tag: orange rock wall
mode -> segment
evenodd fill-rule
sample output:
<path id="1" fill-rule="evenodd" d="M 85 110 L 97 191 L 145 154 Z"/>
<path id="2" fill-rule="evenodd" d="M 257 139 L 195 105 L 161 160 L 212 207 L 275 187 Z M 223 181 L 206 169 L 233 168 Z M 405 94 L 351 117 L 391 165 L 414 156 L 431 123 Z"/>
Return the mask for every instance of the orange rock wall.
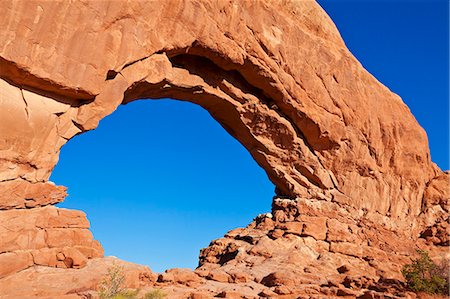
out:
<path id="1" fill-rule="evenodd" d="M 85 258 L 101 256 L 101 249 L 88 232 L 87 225 L 71 228 L 71 218 L 61 217 L 65 213 L 75 213 L 46 206 L 62 201 L 66 190 L 47 181 L 57 161 L 60 148 L 76 135 L 95 128 L 100 120 L 121 105 L 138 99 L 169 97 L 202 105 L 233 136 L 243 144 L 277 187 L 278 196 L 327 201 L 365 213 L 369 219 L 383 220 L 392 231 L 400 230 L 413 237 L 418 237 L 426 227 L 434 228 L 430 238 L 437 235 L 436 223 L 447 217 L 448 183 L 447 175 L 431 162 L 426 135 L 404 103 L 366 71 L 347 49 L 332 21 L 315 1 L 190 1 L 59 1 L 3 1 L 0 21 L 0 218 L 17 226 L 10 233 L 12 241 L 0 244 L 0 259 L 11 261 L 11 255 L 25 250 L 18 266 L 3 276 L 33 264 L 82 266 L 83 262 L 75 262 L 80 253 Z M 60 216 L 60 224 L 40 227 L 33 219 Z M 62 228 L 67 244 L 53 244 L 52 240 Z M 312 234 L 320 234 L 319 223 L 304 227 Z M 431 181 L 436 177 L 445 177 L 436 184 Z M 35 249 L 47 260 L 36 258 Z M 426 193 L 428 185 L 438 187 Z M 27 241 L 13 241 L 26 235 Z"/>

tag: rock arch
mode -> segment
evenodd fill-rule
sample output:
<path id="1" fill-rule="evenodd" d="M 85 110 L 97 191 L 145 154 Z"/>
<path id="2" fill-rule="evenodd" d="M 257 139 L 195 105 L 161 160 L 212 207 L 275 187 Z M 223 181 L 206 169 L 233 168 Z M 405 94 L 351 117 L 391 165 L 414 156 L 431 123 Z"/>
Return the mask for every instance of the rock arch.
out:
<path id="1" fill-rule="evenodd" d="M 113 111 L 121 103 L 144 97 L 168 96 L 185 99 L 202 105 L 247 148 L 284 195 L 313 197 L 333 193 L 347 203 L 376 210 L 383 214 L 389 211 L 401 217 L 408 208 L 417 216 L 421 190 L 427 181 L 435 176 L 437 170 L 430 161 L 425 134 L 400 99 L 381 85 L 363 69 L 346 49 L 333 24 L 318 6 L 310 2 L 290 4 L 274 12 L 261 3 L 240 5 L 197 1 L 174 1 L 149 5 L 139 3 L 106 6 L 35 3 L 29 13 L 30 4 L 19 2 L 5 11 L 4 37 L 10 37 L 12 42 L 4 43 L 2 59 L 2 78 L 16 86 L 45 97 L 40 99 L 47 105 L 59 105 L 63 111 L 54 112 L 59 133 L 63 132 L 49 152 L 36 151 L 31 157 L 21 157 L 22 152 L 30 150 L 30 146 L 16 149 L 8 148 L 7 160 L 35 166 L 18 172 L 15 177 L 35 175 L 34 181 L 45 181 L 56 161 L 58 148 L 74 135 L 96 127 L 99 120 Z M 33 29 L 30 33 L 12 38 L 11 34 L 27 26 Z M 17 133 L 5 138 L 8 145 L 23 138 Z M 257 17 L 244 21 L 236 16 L 252 14 Z M 198 11 L 205 13 L 205 18 L 197 21 Z M 28 103 L 26 91 L 22 102 Z M 369 199 L 367 189 L 374 191 Z M 69 26 L 77 21 L 81 26 Z M 379 179 L 381 173 L 390 175 Z M 33 114 L 32 107 L 25 107 Z"/>
<path id="2" fill-rule="evenodd" d="M 76 246 L 88 257 L 101 256 L 100 247 L 92 242 L 81 214 L 69 213 L 65 219 L 50 207 L 40 208 L 63 200 L 65 191 L 47 181 L 58 158 L 59 149 L 72 137 L 96 127 L 100 119 L 114 111 L 118 105 L 142 98 L 169 97 L 193 102 L 202 106 L 232 135 L 243 144 L 277 187 L 278 195 L 292 199 L 299 198 L 325 202 L 383 219 L 387 226 L 416 237 L 423 228 L 428 207 L 437 205 L 428 201 L 426 186 L 431 184 L 433 178 L 444 175 L 430 159 L 426 135 L 399 97 L 391 92 L 367 72 L 349 52 L 334 25 L 318 4 L 312 1 L 259 2 L 209 1 L 193 1 L 122 2 L 60 2 L 30 1 L 6 2 L 0 23 L 1 40 L 0 49 L 1 106 L 0 175 L 0 205 L 3 215 L 12 214 L 30 219 L 27 231 L 40 226 L 50 230 L 75 227 L 69 248 Z M 38 244 L 36 232 L 24 245 L 15 239 L 11 247 L 3 250 L 7 254 L 20 250 L 53 250 L 47 240 Z M 36 253 L 31 262 L 29 255 L 13 272 L 37 262 Z M 50 255 L 41 264 L 54 265 L 63 263 Z M 426 222 L 431 225 L 437 218 L 431 215 Z M 77 259 L 72 258 L 72 265 L 77 265 Z"/>

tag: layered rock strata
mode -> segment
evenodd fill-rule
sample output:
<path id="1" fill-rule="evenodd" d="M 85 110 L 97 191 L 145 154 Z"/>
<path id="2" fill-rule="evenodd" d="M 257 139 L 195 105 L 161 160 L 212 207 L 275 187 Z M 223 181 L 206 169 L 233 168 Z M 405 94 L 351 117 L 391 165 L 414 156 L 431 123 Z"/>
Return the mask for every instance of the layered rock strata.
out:
<path id="1" fill-rule="evenodd" d="M 0 233 L 2 237 L 0 243 L 0 279 L 35 265 L 63 268 L 81 268 L 85 266 L 88 258 L 103 257 L 103 250 L 98 241 L 93 240 L 92 234 L 89 230 L 89 224 L 84 213 L 80 211 L 62 209 L 51 206 L 47 207 L 0 211 Z"/>
<path id="2" fill-rule="evenodd" d="M 330 201 L 317 201 L 306 199 L 275 198 L 271 213 L 259 215 L 249 226 L 230 231 L 222 238 L 214 241 L 200 253 L 200 266 L 194 271 L 187 269 L 171 269 L 161 274 L 154 273 L 146 267 L 123 262 L 114 258 L 92 259 L 81 270 L 63 269 L 35 266 L 0 279 L 0 289 L 9 294 L 4 298 L 17 298 L 28 295 L 39 296 L 57 296 L 61 298 L 96 298 L 96 290 L 101 279 L 107 275 L 107 269 L 119 264 L 126 274 L 126 287 L 140 289 L 142 294 L 156 288 L 161 290 L 171 298 L 416 298 L 415 294 L 406 289 L 400 270 L 415 254 L 416 249 L 427 250 L 439 264 L 448 258 L 448 246 L 438 246 L 428 237 L 412 238 L 406 234 L 389 228 L 389 220 L 380 218 L 375 224 L 364 211 L 348 207 L 342 207 Z M 17 284 L 24 280 L 30 281 L 26 288 L 17 288 Z"/>
<path id="3" fill-rule="evenodd" d="M 364 292 L 385 292 L 378 286 L 401 279 L 399 270 L 416 248 L 426 248 L 436 256 L 448 245 L 448 220 L 449 176 L 431 162 L 426 135 L 403 102 L 366 71 L 347 49 L 335 26 L 318 4 L 312 1 L 190 1 L 119 2 L 79 1 L 75 2 L 21 1 L 3 1 L 0 22 L 0 210 L 2 239 L 0 243 L 0 289 L 12 292 L 8 285 L 25 276 L 35 282 L 46 275 L 58 277 L 63 273 L 77 277 L 86 270 L 63 270 L 55 268 L 81 268 L 101 262 L 102 250 L 89 231 L 84 213 L 51 207 L 65 198 L 65 189 L 48 181 L 62 146 L 73 137 L 97 126 L 99 121 L 119 106 L 140 99 L 172 98 L 192 102 L 204 107 L 219 123 L 247 149 L 277 188 L 271 217 L 259 217 L 247 229 L 231 232 L 202 251 L 196 274 L 182 274 L 197 281 L 209 295 L 222 288 L 225 296 L 238 292 L 243 296 L 289 296 L 293 294 L 337 296 L 366 296 Z M 166 278 L 142 280 L 144 285 L 173 286 L 173 296 L 184 294 L 167 273 Z M 72 295 L 94 289 L 95 279 L 79 283 L 83 288 L 62 288 L 59 294 Z M 233 291 L 229 284 L 237 281 L 252 290 Z M 33 294 L 55 296 L 36 287 Z M 231 267 L 242 272 L 234 275 Z M 211 274 L 213 267 L 220 274 Z"/>

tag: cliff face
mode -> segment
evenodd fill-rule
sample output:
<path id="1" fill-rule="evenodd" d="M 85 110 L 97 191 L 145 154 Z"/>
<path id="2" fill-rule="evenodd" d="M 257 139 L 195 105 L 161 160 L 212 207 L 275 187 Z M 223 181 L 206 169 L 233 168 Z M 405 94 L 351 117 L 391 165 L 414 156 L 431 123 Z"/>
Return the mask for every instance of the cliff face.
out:
<path id="1" fill-rule="evenodd" d="M 60 148 L 71 138 L 97 126 L 99 121 L 122 104 L 136 100 L 168 97 L 192 102 L 202 106 L 233 136 L 243 144 L 277 187 L 272 214 L 258 218 L 243 231 L 231 233 L 202 251 L 196 276 L 202 281 L 216 281 L 209 273 L 216 267 L 232 278 L 229 267 L 235 263 L 246 265 L 242 270 L 263 291 L 290 284 L 266 277 L 280 267 L 296 277 L 307 277 L 307 265 L 296 260 L 310 260 L 319 275 L 346 275 L 336 270 L 341 262 L 355 260 L 356 277 L 370 276 L 373 284 L 390 275 L 397 278 L 403 261 L 417 246 L 438 252 L 447 245 L 449 176 L 431 162 L 426 135 L 403 102 L 367 72 L 349 52 L 332 21 L 314 1 L 190 1 L 118 2 L 80 1 L 75 2 L 21 1 L 4 1 L 0 21 L 0 204 L 1 234 L 9 237 L 0 242 L 0 259 L 7 266 L 0 269 L 0 288 L 6 289 L 16 273 L 35 265 L 68 268 L 83 268 L 88 260 L 102 256 L 102 248 L 91 236 L 85 214 L 51 207 L 65 198 L 65 188 L 47 181 L 57 161 Z M 378 269 L 374 264 L 383 264 L 381 256 L 389 259 L 389 265 Z M 319 258 L 328 254 L 335 268 Z M 347 288 L 368 289 L 369 283 L 352 287 Z M 269 255 L 259 251 L 265 246 L 272 250 Z M 302 291 L 291 287 L 285 295 Z M 312 252 L 297 251 L 292 248 L 307 248 Z"/>

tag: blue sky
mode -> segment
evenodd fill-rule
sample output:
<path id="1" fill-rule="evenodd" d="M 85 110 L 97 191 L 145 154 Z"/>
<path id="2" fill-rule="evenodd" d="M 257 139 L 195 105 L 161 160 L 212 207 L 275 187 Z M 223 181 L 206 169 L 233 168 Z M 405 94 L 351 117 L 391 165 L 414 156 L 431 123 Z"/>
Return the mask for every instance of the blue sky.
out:
<path id="1" fill-rule="evenodd" d="M 106 255 L 114 255 L 126 260 L 148 265 L 156 272 L 173 267 L 196 267 L 200 249 L 233 228 L 245 226 L 258 214 L 269 211 L 275 187 L 243 147 L 200 107 L 189 103 L 172 100 L 136 101 L 120 108 L 110 116 L 101 121 L 98 129 L 76 137 L 63 147 L 60 160 L 50 179 L 56 183 L 67 186 L 70 196 L 58 206 L 86 211 L 94 235 L 104 246 Z M 443 169 L 448 169 L 448 5 L 446 1 L 425 1 L 319 1 L 337 25 L 349 49 L 374 76 L 404 99 L 419 122 L 426 130 L 430 140 L 432 158 Z"/>
<path id="2" fill-rule="evenodd" d="M 200 248 L 208 246 L 209 242 L 222 236 L 231 229 L 247 225 L 257 214 L 270 211 L 274 187 L 264 172 L 251 157 L 249 153 L 232 137 L 201 107 L 190 103 L 172 100 L 141 100 L 123 106 L 102 121 L 97 129 L 76 137 L 63 147 L 59 162 L 51 178 L 55 182 L 69 187 L 69 197 L 59 206 L 83 210 L 87 213 L 94 235 L 104 246 L 106 255 L 114 255 L 126 260 L 148 265 L 155 271 L 161 271 L 173 267 L 196 267 Z"/>
<path id="3" fill-rule="evenodd" d="M 337 26 L 347 46 L 367 70 L 394 92 L 400 95 L 421 125 L 426 131 L 429 139 L 432 160 L 438 164 L 443 170 L 449 169 L 449 64 L 449 28 L 448 21 L 449 7 L 448 0 L 373 0 L 347 1 L 341 0 L 319 0 L 320 5 L 325 9 Z"/>

